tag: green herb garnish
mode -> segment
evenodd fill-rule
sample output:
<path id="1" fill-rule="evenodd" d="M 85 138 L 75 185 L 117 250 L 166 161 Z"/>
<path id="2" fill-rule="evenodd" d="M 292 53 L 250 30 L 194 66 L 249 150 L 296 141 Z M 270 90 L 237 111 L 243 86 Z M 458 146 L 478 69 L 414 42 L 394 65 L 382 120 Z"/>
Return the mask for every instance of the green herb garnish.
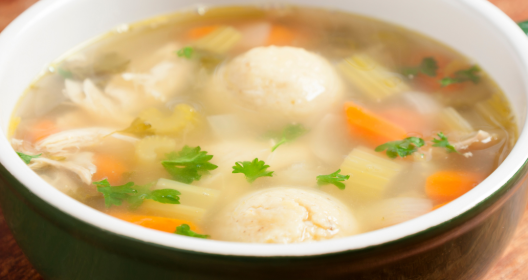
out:
<path id="1" fill-rule="evenodd" d="M 266 165 L 264 161 L 259 161 L 257 157 L 252 161 L 236 162 L 232 173 L 243 173 L 246 177 L 247 181 L 251 183 L 255 181 L 258 177 L 272 177 L 274 172 L 275 171 L 266 171 L 271 166 Z"/>
<path id="2" fill-rule="evenodd" d="M 468 81 L 470 81 L 476 84 L 480 81 L 481 77 L 477 74 L 481 71 L 479 67 L 475 65 L 466 70 L 462 70 L 455 72 L 455 74 L 451 77 L 446 77 L 440 80 L 441 87 L 445 87 L 456 83 L 462 83 Z"/>
<path id="3" fill-rule="evenodd" d="M 179 57 L 184 57 L 188 59 L 191 59 L 194 52 L 194 49 L 191 47 L 185 47 L 177 51 L 178 58 Z"/>
<path id="4" fill-rule="evenodd" d="M 345 184 L 341 182 L 350 179 L 350 175 L 344 175 L 338 174 L 342 171 L 340 169 L 335 172 L 328 175 L 320 175 L 316 177 L 317 181 L 317 184 L 320 186 L 330 184 L 336 185 L 335 186 L 340 189 L 343 190 L 345 189 Z"/>
<path id="5" fill-rule="evenodd" d="M 446 149 L 448 153 L 450 153 L 454 152 L 458 153 L 458 152 L 455 148 L 455 147 L 450 144 L 447 137 L 441 132 L 440 132 L 436 135 L 438 135 L 439 139 L 433 139 L 432 142 L 435 143 L 431 146 L 436 147 L 442 147 Z"/>
<path id="6" fill-rule="evenodd" d="M 417 137 L 409 137 L 402 140 L 388 142 L 377 147 L 375 149 L 376 152 L 381 152 L 386 150 L 386 155 L 393 159 L 399 156 L 403 158 L 417 151 L 418 148 L 424 146 L 426 142 L 422 139 Z"/>
<path id="7" fill-rule="evenodd" d="M 72 72 L 61 67 L 60 66 L 57 70 L 57 73 L 65 79 L 74 79 L 74 74 Z"/>
<path id="8" fill-rule="evenodd" d="M 134 188 L 133 190 L 134 183 L 130 182 L 126 184 L 119 186 L 111 186 L 107 179 L 97 182 L 93 182 L 97 187 L 98 192 L 102 192 L 105 202 L 105 207 L 109 208 L 114 205 L 118 206 L 122 204 L 123 201 L 130 197 L 130 194 L 134 194 L 138 192 Z"/>
<path id="9" fill-rule="evenodd" d="M 272 152 L 274 151 L 280 146 L 285 143 L 293 141 L 303 135 L 307 133 L 306 129 L 303 125 L 299 124 L 291 124 L 284 128 L 282 132 L 278 133 L 268 133 L 269 137 L 278 141 L 276 145 L 272 147 Z"/>
<path id="10" fill-rule="evenodd" d="M 200 146 L 193 148 L 186 146 L 179 152 L 173 152 L 166 155 L 166 160 L 162 161 L 163 166 L 173 177 L 177 181 L 189 184 L 196 180 L 196 181 L 200 180 L 202 175 L 208 174 L 209 171 L 217 168 L 218 166 L 209 162 L 213 157 L 213 155 L 207 155 L 207 151 L 201 151 Z"/>
<path id="11" fill-rule="evenodd" d="M 205 239 L 209 238 L 209 235 L 205 235 L 199 234 L 191 230 L 189 225 L 185 224 L 182 224 L 176 228 L 175 234 L 192 237 Z"/>
<path id="12" fill-rule="evenodd" d="M 142 204 L 145 199 L 149 199 L 166 204 L 180 204 L 179 199 L 180 192 L 173 189 L 166 189 L 150 190 L 151 184 L 144 186 L 135 185 L 132 181 L 120 186 L 111 186 L 107 179 L 92 183 L 97 186 L 97 190 L 102 193 L 105 201 L 105 206 L 109 208 L 114 205 L 119 206 L 124 200 L 128 203 L 130 209 L 137 209 Z"/>
<path id="13" fill-rule="evenodd" d="M 212 52 L 188 46 L 176 51 L 176 54 L 180 57 L 188 59 L 194 59 L 198 61 L 203 67 L 209 70 L 213 69 L 225 59 L 225 57 L 219 54 L 216 54 Z"/>
<path id="14" fill-rule="evenodd" d="M 17 152 L 17 153 L 22 160 L 27 164 L 30 164 L 31 160 L 35 158 L 39 158 L 42 154 L 34 155 L 29 155 L 19 152 Z"/>
<path id="15" fill-rule="evenodd" d="M 419 74 L 420 73 L 422 73 L 428 76 L 435 77 L 437 74 L 438 66 L 436 60 L 432 57 L 427 57 L 422 59 L 422 61 L 419 66 L 407 68 L 403 70 L 403 74 L 406 76 L 415 76 Z"/>

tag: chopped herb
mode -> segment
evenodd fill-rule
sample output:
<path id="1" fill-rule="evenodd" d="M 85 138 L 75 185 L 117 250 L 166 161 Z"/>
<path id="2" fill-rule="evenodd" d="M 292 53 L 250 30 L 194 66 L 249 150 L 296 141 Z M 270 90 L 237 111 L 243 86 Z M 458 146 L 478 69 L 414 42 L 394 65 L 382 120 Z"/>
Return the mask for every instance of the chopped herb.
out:
<path id="1" fill-rule="evenodd" d="M 193 54 L 194 50 L 192 47 L 185 47 L 177 51 L 178 58 L 179 57 L 184 57 L 188 59 L 192 59 L 191 58 Z"/>
<path id="2" fill-rule="evenodd" d="M 182 224 L 176 228 L 175 234 L 192 237 L 205 239 L 209 238 L 209 235 L 205 235 L 199 234 L 191 230 L 189 225 L 185 224 Z"/>
<path id="3" fill-rule="evenodd" d="M 209 51 L 188 46 L 176 51 L 176 54 L 180 57 L 188 59 L 194 59 L 200 62 L 201 65 L 205 68 L 211 70 L 213 69 L 225 59 L 225 57 L 219 54 L 214 53 Z"/>
<path id="4" fill-rule="evenodd" d="M 436 147 L 442 147 L 446 148 L 447 152 L 450 153 L 454 152 L 458 153 L 458 152 L 455 148 L 455 147 L 450 144 L 447 137 L 441 132 L 440 132 L 436 135 L 438 135 L 439 139 L 433 139 L 432 142 L 435 143 L 431 146 Z"/>
<path id="5" fill-rule="evenodd" d="M 319 186 L 330 184 L 332 184 L 339 188 L 339 189 L 344 190 L 345 188 L 345 184 L 341 182 L 350 179 L 350 175 L 344 175 L 338 174 L 342 171 L 340 169 L 335 172 L 328 175 L 320 175 L 315 178 L 317 178 L 317 182 Z"/>
<path id="6" fill-rule="evenodd" d="M 446 77 L 440 80 L 441 87 L 445 87 L 456 83 L 462 83 L 468 81 L 470 81 L 476 84 L 479 82 L 481 77 L 477 74 L 481 71 L 479 67 L 475 65 L 466 70 L 461 70 L 454 73 L 453 77 Z"/>
<path id="7" fill-rule="evenodd" d="M 33 155 L 29 155 L 19 152 L 17 152 L 17 153 L 22 160 L 27 164 L 31 164 L 30 163 L 32 159 L 40 157 L 43 154 Z"/>
<path id="8" fill-rule="evenodd" d="M 60 66 L 57 70 L 57 73 L 65 79 L 73 79 L 74 77 L 73 73 L 72 72 L 61 67 Z"/>
<path id="9" fill-rule="evenodd" d="M 137 191 L 133 189 L 134 183 L 130 182 L 126 184 L 119 186 L 111 186 L 107 179 L 97 182 L 93 182 L 97 187 L 98 192 L 102 192 L 105 202 L 105 207 L 109 208 L 114 205 L 118 206 L 132 194 L 137 193 Z"/>
<path id="10" fill-rule="evenodd" d="M 299 124 L 290 124 L 279 133 L 269 133 L 268 135 L 269 137 L 278 141 L 276 145 L 272 148 L 272 152 L 274 151 L 280 146 L 285 143 L 293 141 L 303 135 L 307 133 L 306 129 L 303 125 Z"/>
<path id="11" fill-rule="evenodd" d="M 418 67 L 413 67 L 407 68 L 403 70 L 403 74 L 406 76 L 415 76 L 419 74 L 420 73 L 422 73 L 428 76 L 435 77 L 437 74 L 438 66 L 436 60 L 432 57 L 427 57 L 422 59 L 422 61 Z"/>
<path id="12" fill-rule="evenodd" d="M 246 177 L 247 181 L 251 183 L 255 181 L 258 177 L 272 177 L 274 172 L 275 171 L 266 171 L 271 166 L 267 165 L 266 166 L 264 161 L 259 161 L 257 157 L 252 161 L 236 162 L 232 173 L 243 173 Z"/>
<path id="13" fill-rule="evenodd" d="M 381 152 L 386 150 L 386 155 L 393 159 L 399 156 L 403 158 L 417 151 L 418 148 L 423 146 L 426 142 L 422 139 L 417 137 L 408 137 L 403 140 L 395 141 L 388 142 L 377 147 L 375 149 L 376 152 Z"/>
<path id="14" fill-rule="evenodd" d="M 193 148 L 186 146 L 179 152 L 173 152 L 166 155 L 166 160 L 162 161 L 163 167 L 172 175 L 175 180 L 189 184 L 196 180 L 200 180 L 202 175 L 207 174 L 211 170 L 213 170 L 219 167 L 209 162 L 213 157 L 213 155 L 207 155 L 207 151 L 201 151 L 200 146 Z"/>
<path id="15" fill-rule="evenodd" d="M 97 85 L 104 85 L 109 80 L 111 76 L 125 71 L 128 67 L 130 63 L 130 60 L 123 57 L 117 53 L 111 52 L 94 57 L 92 64 L 82 63 L 80 66 L 78 62 L 69 62 L 67 61 L 58 68 L 58 74 L 67 79 L 73 79 L 81 81 L 90 77 Z"/>
<path id="16" fill-rule="evenodd" d="M 150 190 L 151 184 L 143 186 L 135 185 L 133 181 L 121 186 L 111 186 L 107 179 L 97 182 L 92 183 L 97 185 L 97 190 L 103 194 L 105 202 L 105 206 L 108 208 L 114 205 L 119 206 L 124 200 L 128 203 L 130 209 L 137 209 L 142 204 L 145 199 L 149 199 L 166 204 L 180 204 L 179 199 L 180 192 L 173 189 L 168 189 Z"/>
<path id="17" fill-rule="evenodd" d="M 140 118 L 136 118 L 131 124 L 129 127 L 121 131 L 117 131 L 120 132 L 130 134 L 140 137 L 150 136 L 155 134 L 154 130 L 152 127 L 152 125 L 147 123 Z"/>

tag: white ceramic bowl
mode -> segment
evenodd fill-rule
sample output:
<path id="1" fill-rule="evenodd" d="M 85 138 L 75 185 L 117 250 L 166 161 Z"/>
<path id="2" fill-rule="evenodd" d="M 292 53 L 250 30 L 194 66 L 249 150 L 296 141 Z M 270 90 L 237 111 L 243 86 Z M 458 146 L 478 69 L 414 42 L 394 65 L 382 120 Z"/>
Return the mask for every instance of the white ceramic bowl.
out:
<path id="1" fill-rule="evenodd" d="M 160 248 L 176 248 L 185 252 L 200 252 L 206 255 L 245 256 L 263 256 L 268 257 L 287 256 L 300 260 L 308 256 L 325 256 L 332 253 L 365 252 L 364 248 L 382 248 L 388 244 L 395 245 L 397 241 L 444 234 L 458 228 L 460 235 L 479 226 L 492 216 L 504 210 L 503 205 L 513 194 L 524 195 L 525 188 L 516 181 L 525 172 L 523 166 L 528 158 L 527 132 L 525 128 L 528 99 L 528 41 L 525 34 L 502 12 L 485 0 L 329 0 L 323 1 L 289 0 L 288 3 L 348 11 L 387 21 L 425 34 L 450 46 L 474 60 L 494 78 L 509 98 L 516 114 L 521 132 L 518 144 L 496 171 L 477 187 L 445 207 L 407 222 L 379 230 L 345 238 L 316 243 L 287 245 L 245 244 L 195 239 L 154 231 L 115 219 L 80 203 L 55 189 L 30 170 L 18 157 L 11 147 L 5 135 L 11 114 L 25 89 L 49 64 L 79 45 L 120 25 L 198 5 L 195 0 L 41 0 L 12 23 L 0 36 L 0 162 L 5 169 L 2 176 L 4 192 L 11 192 L 22 201 L 30 195 L 29 201 L 23 202 L 37 213 L 40 206 L 54 210 L 47 218 L 52 224 L 57 214 L 96 231 L 121 237 L 131 242 L 147 244 Z M 243 5 L 254 4 L 243 0 L 203 0 L 200 5 Z M 13 206 L 3 201 L 7 219 L 15 219 L 8 208 Z M 11 221 L 11 225 L 16 234 L 25 230 Z M 524 210 L 523 199 L 512 212 Z M 515 227 L 517 220 L 512 219 L 507 225 Z M 437 245 L 456 236 L 449 235 L 445 241 L 435 241 Z M 27 253 L 29 249 L 21 244 Z M 90 238 L 75 236 L 82 239 Z"/>

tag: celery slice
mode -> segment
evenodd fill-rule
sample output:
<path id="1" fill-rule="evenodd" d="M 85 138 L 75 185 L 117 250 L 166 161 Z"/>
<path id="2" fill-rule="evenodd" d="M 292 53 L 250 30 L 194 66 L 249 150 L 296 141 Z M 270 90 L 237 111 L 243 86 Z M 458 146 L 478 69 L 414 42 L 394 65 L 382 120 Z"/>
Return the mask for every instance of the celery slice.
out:
<path id="1" fill-rule="evenodd" d="M 410 88 L 398 74 L 391 72 L 377 63 L 369 56 L 363 54 L 359 54 L 348 58 L 341 62 L 337 67 L 349 81 L 370 98 L 376 101 L 380 101 L 386 98 L 393 96 L 402 92 L 410 90 Z"/>
<path id="2" fill-rule="evenodd" d="M 161 178 L 158 182 L 152 189 L 173 189 L 177 190 L 181 193 L 180 198 L 180 203 L 183 205 L 202 208 L 207 209 L 213 206 L 220 194 L 219 190 L 195 186 L 190 185 L 175 181 Z"/>
<path id="3" fill-rule="evenodd" d="M 229 26 L 219 27 L 214 31 L 200 39 L 193 44 L 196 48 L 203 50 L 221 54 L 225 53 L 235 46 L 241 39 L 242 37 L 241 33 L 234 28 Z"/>
<path id="4" fill-rule="evenodd" d="M 163 204 L 155 201 L 145 200 L 141 206 L 138 210 L 145 214 L 150 215 L 170 218 L 188 220 L 191 222 L 198 223 L 201 221 L 206 211 L 205 209 L 186 205 L 178 204 Z"/>
<path id="5" fill-rule="evenodd" d="M 343 175 L 351 175 L 350 179 L 345 182 L 346 187 L 344 193 L 359 199 L 374 199 L 381 198 L 384 194 L 389 184 L 402 169 L 402 166 L 398 163 L 373 153 L 370 149 L 363 147 L 356 147 L 346 158 L 340 168 Z"/>
<path id="6" fill-rule="evenodd" d="M 509 127 L 513 119 L 513 115 L 510 109 L 508 103 L 502 96 L 498 94 L 494 94 L 492 97 L 484 101 L 477 103 L 475 108 L 483 118 L 493 125 L 499 127 Z"/>
<path id="7" fill-rule="evenodd" d="M 464 134 L 471 134 L 475 131 L 471 124 L 464 118 L 460 115 L 458 111 L 451 107 L 448 107 L 443 109 L 440 115 L 440 119 L 443 124 L 449 131 L 458 132 Z"/>

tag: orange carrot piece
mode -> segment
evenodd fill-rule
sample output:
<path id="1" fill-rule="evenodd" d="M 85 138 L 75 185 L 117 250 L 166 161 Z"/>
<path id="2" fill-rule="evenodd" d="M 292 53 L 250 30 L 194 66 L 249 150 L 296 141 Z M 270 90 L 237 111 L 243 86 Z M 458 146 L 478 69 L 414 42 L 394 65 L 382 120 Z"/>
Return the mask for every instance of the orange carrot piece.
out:
<path id="1" fill-rule="evenodd" d="M 447 201 L 449 202 L 446 202 L 435 205 L 431 211 L 437 210 L 438 209 L 446 205 L 452 201 Z"/>
<path id="2" fill-rule="evenodd" d="M 31 129 L 29 138 L 33 141 L 38 141 L 43 139 L 47 137 L 52 134 L 56 133 L 60 131 L 54 122 L 50 120 L 46 119 L 37 122 Z"/>
<path id="3" fill-rule="evenodd" d="M 380 112 L 381 116 L 402 127 L 406 132 L 421 133 L 425 130 L 431 127 L 430 123 L 426 117 L 415 111 L 404 108 L 399 108 L 395 107 Z"/>
<path id="4" fill-rule="evenodd" d="M 220 27 L 217 25 L 211 25 L 209 26 L 205 26 L 197 27 L 190 29 L 187 33 L 187 38 L 190 40 L 197 40 L 211 33 Z"/>
<path id="5" fill-rule="evenodd" d="M 428 91 L 451 92 L 460 90 L 466 85 L 462 84 L 452 84 L 448 86 L 444 87 L 441 86 L 440 81 L 443 78 L 453 75 L 456 71 L 464 69 L 463 68 L 453 67 L 453 61 L 447 57 L 441 54 L 434 53 L 418 53 L 411 58 L 411 65 L 420 65 L 421 61 L 425 58 L 430 57 L 434 58 L 437 63 L 438 68 L 437 71 L 437 75 L 433 77 L 423 74 L 419 74 L 414 78 L 419 87 L 424 89 Z"/>
<path id="6" fill-rule="evenodd" d="M 127 213 L 113 213 L 112 216 L 125 221 L 148 228 L 171 233 L 175 232 L 177 227 L 183 224 L 189 225 L 191 230 L 200 234 L 200 230 L 194 223 L 184 220 L 160 217 L 143 215 L 139 215 Z"/>
<path id="7" fill-rule="evenodd" d="M 372 144 L 376 146 L 391 141 L 401 140 L 407 137 L 407 134 L 404 128 L 385 119 L 351 102 L 347 102 L 345 105 L 345 112 L 348 124 L 349 124 L 353 134 L 362 138 L 368 142 L 368 144 Z"/>
<path id="8" fill-rule="evenodd" d="M 93 181 L 99 181 L 106 178 L 111 185 L 118 185 L 123 183 L 123 174 L 128 171 L 127 166 L 121 161 L 111 156 L 96 154 L 94 158 L 94 163 L 97 168 L 97 170 L 93 177 Z"/>
<path id="9" fill-rule="evenodd" d="M 269 45 L 282 46 L 292 45 L 296 37 L 296 35 L 294 31 L 286 27 L 279 25 L 273 25 L 271 28 L 268 38 L 265 45 Z"/>
<path id="10" fill-rule="evenodd" d="M 441 171 L 432 175 L 427 178 L 425 187 L 426 193 L 430 198 L 439 203 L 447 202 L 455 199 L 461 196 L 473 188 L 481 182 L 482 178 L 479 174 L 467 172 L 455 171 Z"/>

